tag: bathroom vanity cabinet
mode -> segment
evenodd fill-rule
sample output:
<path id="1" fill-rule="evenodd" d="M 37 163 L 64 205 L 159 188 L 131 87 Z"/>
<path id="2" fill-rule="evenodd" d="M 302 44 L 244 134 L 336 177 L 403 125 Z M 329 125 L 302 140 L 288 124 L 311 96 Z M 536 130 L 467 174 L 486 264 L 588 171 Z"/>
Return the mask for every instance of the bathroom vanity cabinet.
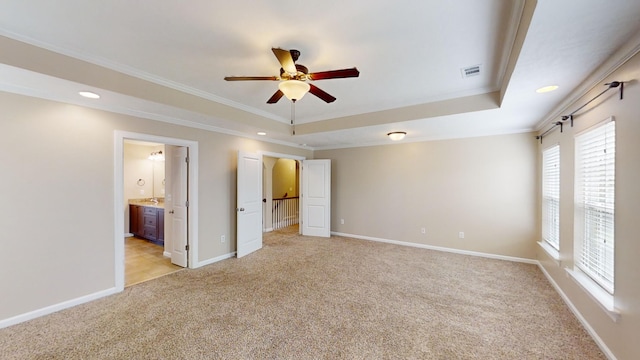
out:
<path id="1" fill-rule="evenodd" d="M 130 210 L 130 232 L 136 236 L 146 239 L 159 244 L 164 244 L 164 209 L 157 205 L 129 204 Z"/>

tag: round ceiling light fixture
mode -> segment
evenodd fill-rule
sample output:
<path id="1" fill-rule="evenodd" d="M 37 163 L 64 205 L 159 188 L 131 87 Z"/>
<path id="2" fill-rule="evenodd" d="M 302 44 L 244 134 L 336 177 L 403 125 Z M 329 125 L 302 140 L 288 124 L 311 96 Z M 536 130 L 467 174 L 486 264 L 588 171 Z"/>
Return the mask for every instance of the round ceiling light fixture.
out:
<path id="1" fill-rule="evenodd" d="M 399 131 L 395 131 L 397 132 L 391 132 L 387 134 L 389 138 L 393 141 L 397 141 L 401 140 L 405 137 L 407 133 L 405 132 Z"/>

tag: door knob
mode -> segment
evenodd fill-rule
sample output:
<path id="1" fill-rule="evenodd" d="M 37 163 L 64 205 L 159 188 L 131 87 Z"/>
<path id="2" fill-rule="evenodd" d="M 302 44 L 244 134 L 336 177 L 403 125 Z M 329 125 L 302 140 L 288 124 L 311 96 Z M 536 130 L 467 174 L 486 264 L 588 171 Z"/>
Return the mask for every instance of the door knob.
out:
<path id="1" fill-rule="evenodd" d="M 238 208 L 235 210 L 240 211 L 245 211 L 245 209 L 243 208 Z"/>
<path id="2" fill-rule="evenodd" d="M 174 210 L 170 210 L 169 213 L 170 214 L 174 214 Z"/>

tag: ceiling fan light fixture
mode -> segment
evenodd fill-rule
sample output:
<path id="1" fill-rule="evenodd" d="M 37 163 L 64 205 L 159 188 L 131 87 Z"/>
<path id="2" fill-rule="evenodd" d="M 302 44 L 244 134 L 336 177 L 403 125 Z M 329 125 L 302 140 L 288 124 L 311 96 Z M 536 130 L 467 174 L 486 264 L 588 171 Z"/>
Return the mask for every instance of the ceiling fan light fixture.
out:
<path id="1" fill-rule="evenodd" d="M 407 133 L 405 132 L 397 131 L 395 132 L 391 132 L 387 134 L 392 141 L 397 141 L 401 140 L 405 137 Z"/>
<path id="2" fill-rule="evenodd" d="M 288 80 L 284 81 L 281 81 L 278 86 L 280 90 L 289 100 L 293 101 L 297 101 L 301 99 L 310 89 L 310 85 L 304 81 L 296 80 Z"/>

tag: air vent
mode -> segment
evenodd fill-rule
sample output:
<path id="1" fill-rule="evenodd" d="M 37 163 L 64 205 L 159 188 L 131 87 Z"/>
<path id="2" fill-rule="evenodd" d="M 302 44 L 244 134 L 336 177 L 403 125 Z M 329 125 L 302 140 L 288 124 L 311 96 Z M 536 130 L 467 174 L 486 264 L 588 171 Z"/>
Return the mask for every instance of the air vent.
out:
<path id="1" fill-rule="evenodd" d="M 479 75 L 481 70 L 481 66 L 479 65 L 473 65 L 475 66 L 471 66 L 463 68 L 461 70 L 462 77 L 465 78 L 471 77 Z"/>

